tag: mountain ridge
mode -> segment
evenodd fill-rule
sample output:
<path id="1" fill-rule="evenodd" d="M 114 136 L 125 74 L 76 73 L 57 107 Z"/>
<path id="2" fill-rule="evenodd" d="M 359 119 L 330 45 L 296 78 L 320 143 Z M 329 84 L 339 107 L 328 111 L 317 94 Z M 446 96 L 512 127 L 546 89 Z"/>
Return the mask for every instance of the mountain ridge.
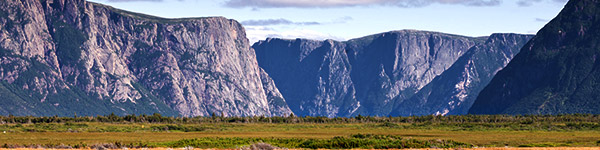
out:
<path id="1" fill-rule="evenodd" d="M 299 39 L 289 39 L 267 38 L 256 43 L 252 46 L 256 50 L 259 65 L 265 69 L 272 77 L 295 114 L 300 115 L 319 115 L 331 117 L 340 116 L 370 115 L 379 116 L 388 116 L 404 100 L 409 98 L 434 77 L 440 74 L 453 64 L 455 60 L 470 48 L 485 42 L 489 37 L 470 37 L 430 31 L 406 30 L 397 30 L 344 41 Z M 438 67 L 437 71 L 426 74 L 418 72 L 429 72 L 429 69 L 399 74 L 399 66 L 416 69 L 423 69 L 418 66 Z M 460 45 L 462 39 L 470 39 L 472 43 L 457 49 L 449 48 L 442 46 L 448 43 Z M 422 80 L 414 80 L 422 83 L 404 81 L 411 78 L 402 79 L 404 75 L 411 76 L 412 80 L 416 77 L 429 76 Z M 398 52 L 410 49 L 406 47 L 418 47 L 415 51 L 419 51 L 419 55 L 401 55 L 404 54 L 418 54 L 413 52 Z M 429 65 L 409 65 L 411 61 L 417 62 L 432 63 Z M 445 42 L 426 44 L 430 41 L 434 41 L 439 40 L 451 41 Z M 446 60 L 441 63 L 433 63 L 435 59 Z M 383 54 L 386 49 L 392 50 L 392 54 Z M 397 38 L 418 36 L 422 38 Z M 401 44 L 396 41 L 408 40 Z M 406 84 L 404 88 L 401 88 L 402 82 Z M 393 58 L 408 57 L 405 59 L 395 59 Z M 394 85 L 397 90 L 391 90 Z M 425 56 L 425 60 L 418 56 Z M 372 72 L 367 74 L 363 72 Z M 387 59 L 387 63 L 383 61 Z"/>

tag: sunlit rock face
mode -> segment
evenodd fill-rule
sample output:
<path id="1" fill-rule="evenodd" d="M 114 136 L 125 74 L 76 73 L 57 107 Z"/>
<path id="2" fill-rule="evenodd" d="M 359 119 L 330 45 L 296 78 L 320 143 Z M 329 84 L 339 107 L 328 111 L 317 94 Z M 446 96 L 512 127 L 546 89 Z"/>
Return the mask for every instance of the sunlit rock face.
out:
<path id="1" fill-rule="evenodd" d="M 0 31 L 0 77 L 2 84 L 0 91 L 3 95 L 0 114 L 31 115 L 92 115 L 113 113 L 120 114 L 139 114 L 158 113 L 175 116 L 206 116 L 214 113 L 229 116 L 260 116 L 287 115 L 291 113 L 283 98 L 267 73 L 262 72 L 257 62 L 254 50 L 250 47 L 242 26 L 234 20 L 218 17 L 174 19 L 167 19 L 124 11 L 99 4 L 78 0 L 0 0 L 0 23 L 2 27 Z"/>

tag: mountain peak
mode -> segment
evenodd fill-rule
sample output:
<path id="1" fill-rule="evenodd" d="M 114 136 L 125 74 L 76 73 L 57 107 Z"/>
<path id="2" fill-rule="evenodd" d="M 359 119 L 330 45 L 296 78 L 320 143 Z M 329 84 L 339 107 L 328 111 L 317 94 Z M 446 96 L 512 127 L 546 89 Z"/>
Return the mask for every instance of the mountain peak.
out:
<path id="1" fill-rule="evenodd" d="M 598 99 L 600 91 L 600 74 L 596 56 L 600 55 L 600 47 L 596 44 L 600 39 L 600 10 L 596 8 L 600 5 L 600 0 L 571 0 L 559 14 L 540 30 L 530 42 L 524 46 L 517 56 L 508 64 L 506 68 L 499 72 L 490 83 L 480 94 L 469 113 L 476 114 L 552 114 L 575 113 L 599 113 L 600 101 Z"/>

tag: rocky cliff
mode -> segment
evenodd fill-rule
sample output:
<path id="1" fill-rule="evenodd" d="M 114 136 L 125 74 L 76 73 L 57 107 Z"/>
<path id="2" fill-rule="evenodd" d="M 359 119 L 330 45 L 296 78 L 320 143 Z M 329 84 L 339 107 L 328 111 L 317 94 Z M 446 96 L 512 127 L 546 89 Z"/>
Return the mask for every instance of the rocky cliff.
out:
<path id="1" fill-rule="evenodd" d="M 120 114 L 162 113 L 166 115 L 205 116 L 213 113 L 231 116 L 266 115 L 287 115 L 291 113 L 284 100 L 268 75 L 258 66 L 254 50 L 250 48 L 244 29 L 238 22 L 220 17 L 168 19 L 129 12 L 82 0 L 0 0 L 0 77 L 1 83 L 0 114 L 31 115 L 88 115 L 105 114 L 113 112 Z"/>
<path id="2" fill-rule="evenodd" d="M 597 58 L 600 54 L 600 5 L 600 0 L 571 0 L 557 16 L 541 29 L 531 41 L 525 45 L 510 63 L 493 78 L 489 85 L 484 88 L 469 111 L 472 114 L 553 114 L 576 113 L 600 113 L 600 75 L 600 62 Z"/>
<path id="3" fill-rule="evenodd" d="M 404 30 L 374 35 L 348 41 L 347 44 L 348 53 L 351 55 L 350 60 L 353 64 L 352 71 L 353 78 L 357 86 L 357 97 L 361 101 L 362 109 L 357 114 L 377 116 L 388 116 L 394 108 L 413 95 L 433 79 L 444 71 L 449 67 L 462 55 L 473 46 L 484 42 L 485 37 L 478 38 L 424 31 Z"/>
<path id="4" fill-rule="evenodd" d="M 407 30 L 402 30 L 373 35 L 347 41 L 339 42 L 330 40 L 318 41 L 299 39 L 294 40 L 270 39 L 256 43 L 252 46 L 256 51 L 259 65 L 271 76 L 294 113 L 301 115 L 324 116 L 344 116 L 363 115 L 386 116 L 390 114 L 394 108 L 398 108 L 405 100 L 410 98 L 425 86 L 455 63 L 458 58 L 477 45 L 482 48 L 473 51 L 493 51 L 487 47 L 494 47 L 495 52 L 504 53 L 510 57 L 514 54 L 514 47 L 526 41 L 526 36 L 521 37 L 515 35 L 513 40 L 508 34 L 506 39 L 501 39 L 504 37 L 491 38 L 486 42 L 487 37 L 468 37 L 434 32 Z M 493 74 L 498 69 L 482 68 L 486 71 L 481 74 Z M 503 59 L 498 59 L 500 66 L 508 61 Z M 469 58 L 473 59 L 487 59 L 485 58 Z"/>
<path id="5" fill-rule="evenodd" d="M 457 115 L 466 114 L 480 92 L 490 81 L 497 72 L 508 64 L 511 59 L 517 54 L 522 46 L 526 44 L 533 35 L 507 34 L 492 34 L 483 44 L 477 45 L 471 48 L 463 55 L 449 68 L 430 82 L 409 99 L 400 104 L 391 114 L 393 116 L 399 116 L 428 115 L 432 114 L 441 115 Z"/>
<path id="6" fill-rule="evenodd" d="M 353 83 L 350 77 L 350 63 L 344 49 L 343 43 L 330 40 L 325 41 L 303 40 L 266 39 L 268 40 L 257 43 L 253 46 L 256 50 L 258 61 L 261 66 L 273 79 L 293 112 L 298 115 L 323 116 L 333 117 L 338 116 L 348 116 L 356 112 L 360 105 L 355 96 L 355 91 Z"/>

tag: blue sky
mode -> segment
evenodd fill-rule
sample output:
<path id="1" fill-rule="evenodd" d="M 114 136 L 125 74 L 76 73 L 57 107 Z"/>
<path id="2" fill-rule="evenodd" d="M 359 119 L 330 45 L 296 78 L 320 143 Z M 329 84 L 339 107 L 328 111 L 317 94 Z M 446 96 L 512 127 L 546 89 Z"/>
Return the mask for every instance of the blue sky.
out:
<path id="1" fill-rule="evenodd" d="M 395 30 L 410 29 L 434 31 L 471 36 L 486 36 L 492 33 L 528 33 L 533 34 L 542 27 L 551 19 L 556 16 L 566 3 L 566 0 L 90 0 L 126 10 L 169 18 L 217 16 L 223 16 L 231 19 L 235 19 L 243 24 L 252 43 L 269 37 L 347 40 L 373 34 Z"/>

